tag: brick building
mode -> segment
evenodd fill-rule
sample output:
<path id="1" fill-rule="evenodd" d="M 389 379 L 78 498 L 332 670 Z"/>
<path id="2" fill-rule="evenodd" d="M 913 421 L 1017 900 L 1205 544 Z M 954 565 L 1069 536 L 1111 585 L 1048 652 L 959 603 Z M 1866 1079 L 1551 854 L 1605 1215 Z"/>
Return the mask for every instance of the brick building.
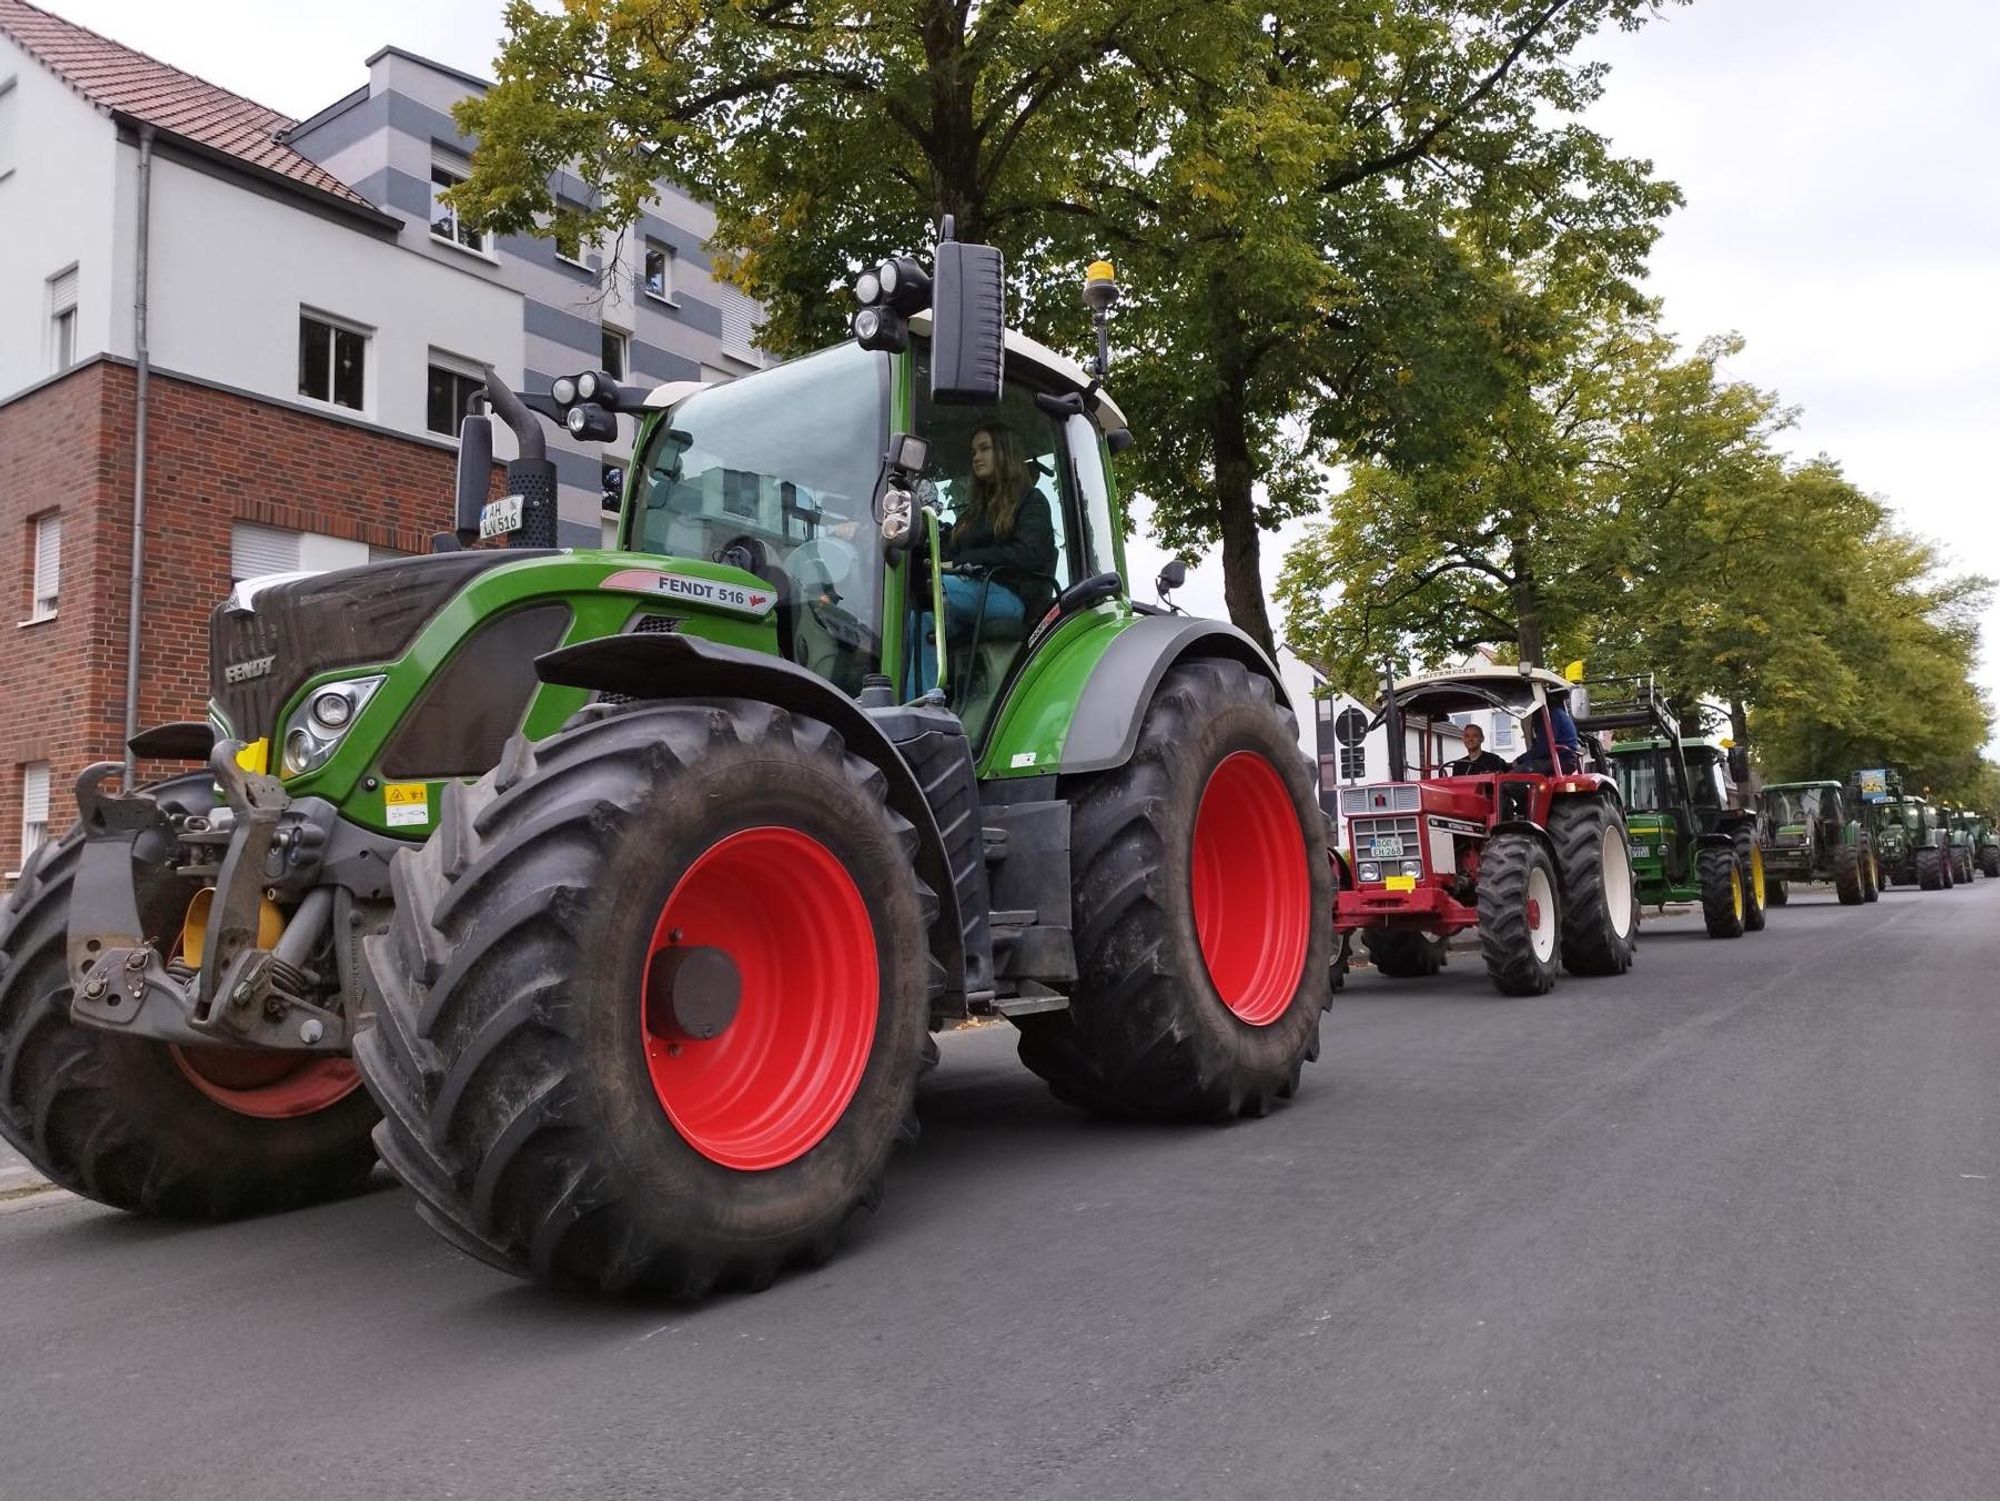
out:
<path id="1" fill-rule="evenodd" d="M 11 876 L 34 842 L 74 817 L 70 788 L 83 765 L 122 756 L 135 502 L 141 271 L 147 395 L 137 725 L 203 716 L 207 614 L 237 577 L 289 568 L 337 567 L 417 550 L 450 521 L 456 411 L 483 364 L 514 385 L 545 390 L 552 375 L 605 366 L 629 380 L 721 379 L 754 367 L 755 304 L 710 276 L 702 244 L 713 223 L 704 207 L 665 187 L 642 221 L 615 246 L 579 247 L 471 231 L 433 195 L 463 172 L 473 144 L 457 134 L 448 109 L 483 82 L 390 48 L 369 59 L 367 84 L 301 124 L 18 0 L 0 0 L 0 223 L 36 228 L 0 237 L 0 574 L 14 589 L 13 641 L 0 658 L 0 877 Z M 599 543 L 606 471 L 623 464 L 621 444 L 585 446 L 551 430 L 565 545 Z"/>

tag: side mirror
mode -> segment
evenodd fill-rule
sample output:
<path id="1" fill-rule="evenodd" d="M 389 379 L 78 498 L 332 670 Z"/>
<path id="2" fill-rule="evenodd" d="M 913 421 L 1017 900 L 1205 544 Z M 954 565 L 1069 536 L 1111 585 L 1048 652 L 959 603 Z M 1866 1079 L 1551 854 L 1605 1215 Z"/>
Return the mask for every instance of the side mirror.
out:
<path id="1" fill-rule="evenodd" d="M 1176 558 L 1168 561 L 1161 569 L 1156 579 L 1156 589 L 1162 596 L 1185 585 L 1187 569 L 1184 561 Z"/>
<path id="2" fill-rule="evenodd" d="M 1004 270 L 1002 254 L 995 247 L 957 242 L 948 219 L 937 250 L 932 286 L 931 399 L 938 404 L 989 405 L 998 403 L 1002 397 L 1005 347 Z"/>
<path id="3" fill-rule="evenodd" d="M 459 542 L 469 544 L 479 537 L 482 511 L 489 493 L 493 460 L 492 424 L 489 415 L 468 413 L 461 422 L 457 464 L 454 526 Z"/>

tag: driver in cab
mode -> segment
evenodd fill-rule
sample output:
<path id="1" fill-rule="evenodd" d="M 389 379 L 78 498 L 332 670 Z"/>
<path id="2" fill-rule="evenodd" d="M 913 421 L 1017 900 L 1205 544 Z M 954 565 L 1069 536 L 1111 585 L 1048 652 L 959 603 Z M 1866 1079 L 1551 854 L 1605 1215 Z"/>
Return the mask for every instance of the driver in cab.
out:
<path id="1" fill-rule="evenodd" d="M 1484 729 L 1476 723 L 1469 723 L 1462 728 L 1462 740 L 1466 755 L 1447 764 L 1447 771 L 1454 777 L 1493 774 L 1506 770 L 1508 763 L 1495 753 L 1484 750 Z"/>

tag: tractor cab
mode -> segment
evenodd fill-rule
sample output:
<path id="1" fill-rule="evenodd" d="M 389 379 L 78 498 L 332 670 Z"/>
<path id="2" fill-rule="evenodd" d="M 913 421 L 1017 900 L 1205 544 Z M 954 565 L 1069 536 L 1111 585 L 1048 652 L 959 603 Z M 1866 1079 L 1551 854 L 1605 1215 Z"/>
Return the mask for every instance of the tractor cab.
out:
<path id="1" fill-rule="evenodd" d="M 1851 905 L 1877 900 L 1885 875 L 1878 851 L 1861 815 L 1861 807 L 1842 782 L 1822 780 L 1766 784 L 1757 797 L 1769 900 L 1773 906 L 1788 903 L 1791 886 L 1817 882 L 1832 883 L 1842 904 Z"/>

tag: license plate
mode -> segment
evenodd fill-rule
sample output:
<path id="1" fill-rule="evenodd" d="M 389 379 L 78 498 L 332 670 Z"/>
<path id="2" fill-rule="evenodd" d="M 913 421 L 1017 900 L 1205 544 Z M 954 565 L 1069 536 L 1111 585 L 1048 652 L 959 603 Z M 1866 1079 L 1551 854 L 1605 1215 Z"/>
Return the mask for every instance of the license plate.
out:
<path id="1" fill-rule="evenodd" d="M 519 493 L 502 497 L 486 504 L 481 510 L 479 532 L 481 538 L 486 539 L 506 534 L 521 529 L 523 498 Z"/>
<path id="2" fill-rule="evenodd" d="M 1370 853 L 1372 858 L 1379 859 L 1400 858 L 1403 853 L 1403 845 L 1399 836 L 1376 837 L 1372 840 Z"/>
<path id="3" fill-rule="evenodd" d="M 1642 858 L 1650 856 L 1653 850 L 1650 844 L 1634 841 L 1629 844 L 1629 854 L 1635 858 Z"/>
<path id="4" fill-rule="evenodd" d="M 1392 875 L 1385 878 L 1384 885 L 1387 890 L 1403 892 L 1414 892 L 1417 882 L 1415 876 L 1403 875 Z"/>

